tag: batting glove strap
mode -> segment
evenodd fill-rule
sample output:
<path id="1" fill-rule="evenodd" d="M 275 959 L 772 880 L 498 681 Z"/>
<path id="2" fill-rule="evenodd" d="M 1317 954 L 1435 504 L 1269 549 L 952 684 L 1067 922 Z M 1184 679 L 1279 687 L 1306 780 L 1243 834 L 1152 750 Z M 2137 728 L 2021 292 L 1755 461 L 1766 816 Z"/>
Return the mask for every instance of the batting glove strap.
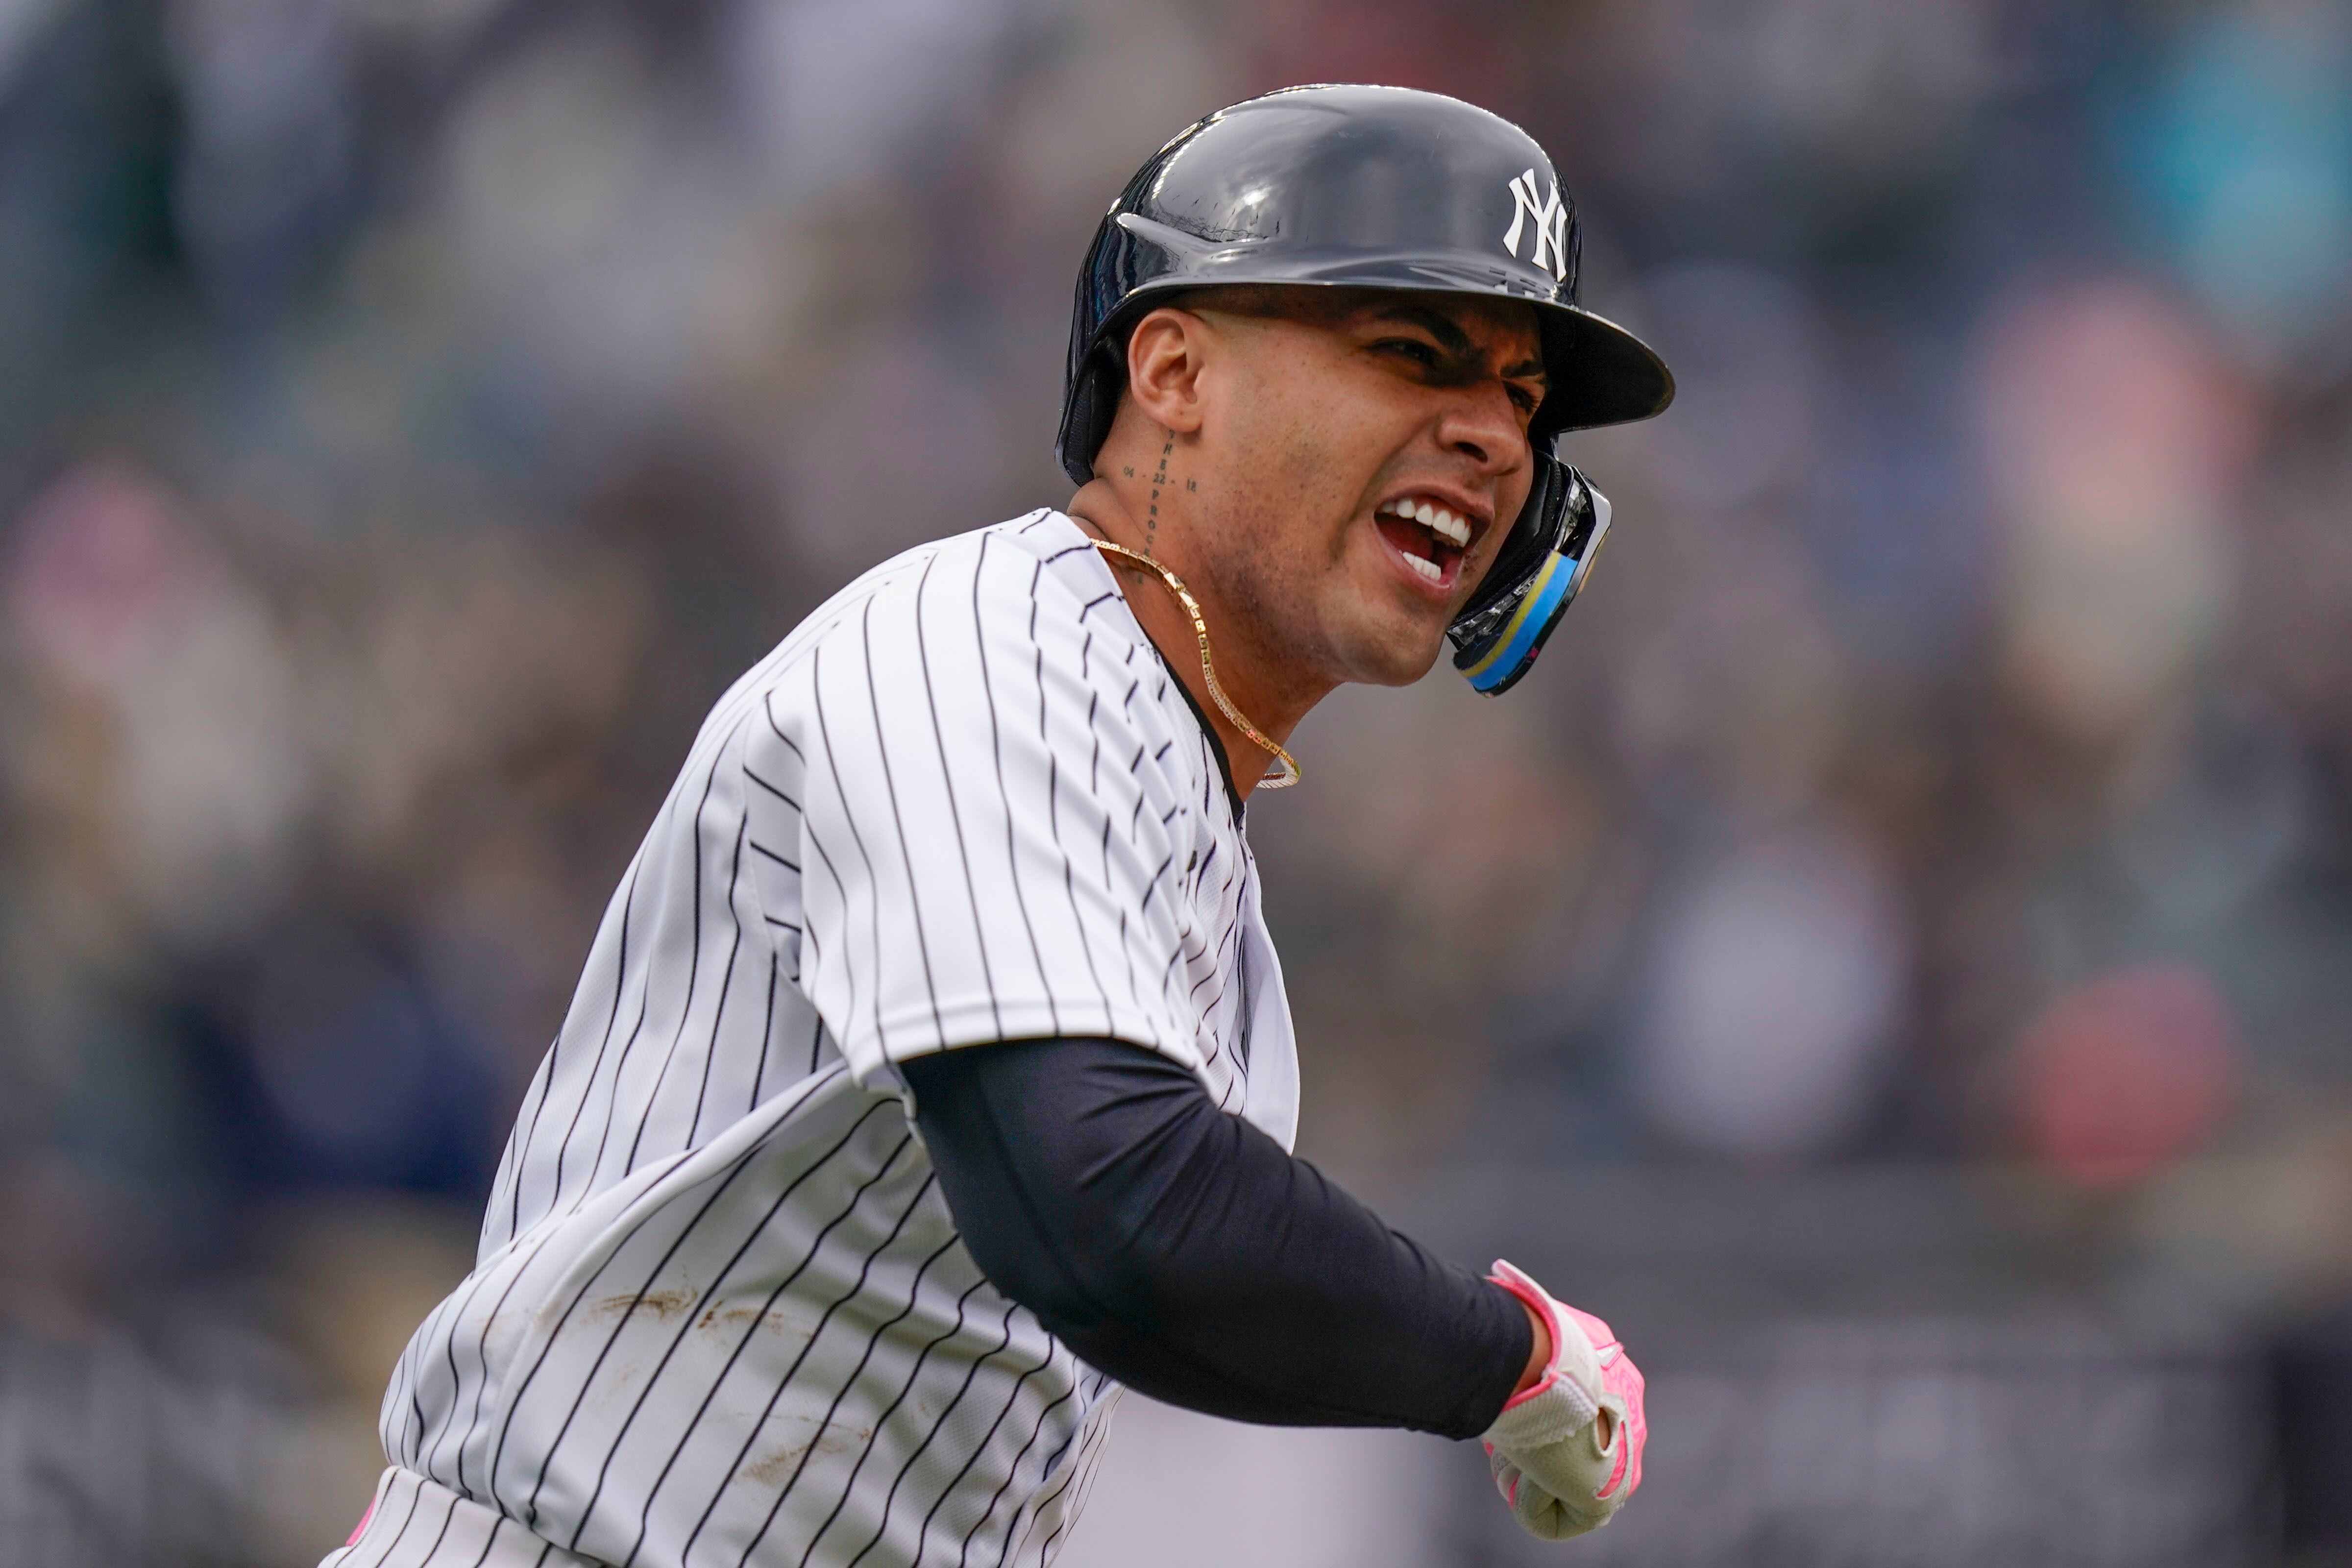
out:
<path id="1" fill-rule="evenodd" d="M 1486 1441 L 1507 1452 L 1556 1443 L 1596 1421 L 1604 1381 L 1598 1353 L 1580 1326 L 1568 1320 L 1562 1308 L 1528 1277 L 1506 1260 L 1497 1259 L 1488 1280 L 1511 1293 L 1547 1323 L 1552 1348 L 1550 1358 L 1535 1384 L 1512 1396 L 1484 1436 Z"/>
<path id="2" fill-rule="evenodd" d="M 1550 1328 L 1553 1352 L 1541 1378 L 1509 1402 L 1484 1437 L 1498 1489 L 1518 1522 L 1531 1533 L 1549 1540 L 1578 1535 L 1605 1524 L 1640 1483 L 1640 1449 L 1646 1436 L 1642 1378 L 1604 1321 L 1558 1302 L 1521 1271 L 1498 1259 L 1490 1279 L 1540 1314 Z M 1607 1444 L 1598 1415 L 1609 1412 Z"/>

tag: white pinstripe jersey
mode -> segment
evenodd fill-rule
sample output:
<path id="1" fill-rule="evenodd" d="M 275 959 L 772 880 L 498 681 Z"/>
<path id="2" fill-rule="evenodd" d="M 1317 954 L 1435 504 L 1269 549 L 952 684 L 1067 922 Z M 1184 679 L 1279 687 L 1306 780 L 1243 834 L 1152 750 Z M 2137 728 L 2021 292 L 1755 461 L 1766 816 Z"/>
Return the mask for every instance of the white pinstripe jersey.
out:
<path id="1" fill-rule="evenodd" d="M 1245 837 L 1203 729 L 1082 531 L 1064 514 L 1044 511 L 901 554 L 831 599 L 720 700 L 608 909 L 563 1027 L 529 1089 L 493 1191 L 475 1271 L 421 1326 L 395 1372 L 382 1413 L 389 1469 L 373 1516 L 338 1568 L 520 1563 L 675 1568 L 749 1565 L 1045 1564 L 1076 1515 L 1117 1389 L 985 1281 L 961 1244 L 906 1110 L 894 1062 L 943 1047 L 1045 1036 L 1109 1036 L 1154 1048 L 1194 1071 L 1216 1100 L 1290 1144 L 1297 1080 L 1290 1020 Z"/>

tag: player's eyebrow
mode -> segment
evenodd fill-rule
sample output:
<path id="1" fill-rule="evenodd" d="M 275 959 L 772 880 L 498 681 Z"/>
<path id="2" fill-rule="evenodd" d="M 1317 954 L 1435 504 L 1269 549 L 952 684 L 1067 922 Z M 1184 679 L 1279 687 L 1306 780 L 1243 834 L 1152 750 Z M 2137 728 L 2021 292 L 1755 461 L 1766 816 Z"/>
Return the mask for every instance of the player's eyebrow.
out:
<path id="1" fill-rule="evenodd" d="M 1466 332 L 1447 314 L 1433 308 L 1409 301 L 1398 301 L 1385 305 L 1375 312 L 1374 319 L 1398 321 L 1419 326 L 1431 334 L 1448 353 L 1460 357 L 1469 357 L 1476 353 L 1476 347 Z"/>
<path id="2" fill-rule="evenodd" d="M 1481 358 L 1478 346 L 1454 320 L 1443 311 L 1408 300 L 1385 304 L 1374 312 L 1373 320 L 1400 321 L 1417 326 L 1429 332 L 1445 353 L 1460 361 Z M 1502 380 L 1529 380 L 1549 384 L 1541 359 L 1529 357 L 1501 371 Z"/>

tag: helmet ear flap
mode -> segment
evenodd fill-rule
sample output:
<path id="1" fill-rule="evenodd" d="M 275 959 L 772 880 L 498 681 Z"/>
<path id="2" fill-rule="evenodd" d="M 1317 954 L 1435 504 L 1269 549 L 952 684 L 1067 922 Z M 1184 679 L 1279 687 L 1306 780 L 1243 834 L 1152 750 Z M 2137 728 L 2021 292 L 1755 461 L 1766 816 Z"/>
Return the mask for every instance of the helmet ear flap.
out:
<path id="1" fill-rule="evenodd" d="M 1093 461 L 1108 437 L 1125 383 L 1124 365 L 1099 343 L 1084 359 L 1070 379 L 1062 430 L 1055 447 L 1064 473 L 1073 483 L 1083 486 L 1095 479 Z"/>
<path id="2" fill-rule="evenodd" d="M 1093 460 L 1108 436 L 1125 383 L 1125 335 L 1114 331 L 1118 310 L 1093 299 L 1097 258 L 1120 231 L 1107 216 L 1089 252 L 1088 267 L 1080 275 L 1066 373 L 1064 408 L 1055 443 L 1055 456 L 1066 478 L 1081 487 L 1094 479 Z"/>
<path id="3" fill-rule="evenodd" d="M 1579 471 L 1546 448 L 1538 462 L 1536 482 L 1486 578 L 1447 632 L 1456 649 L 1453 664 L 1481 695 L 1500 695 L 1525 675 L 1584 582 L 1608 531 L 1611 504 Z"/>

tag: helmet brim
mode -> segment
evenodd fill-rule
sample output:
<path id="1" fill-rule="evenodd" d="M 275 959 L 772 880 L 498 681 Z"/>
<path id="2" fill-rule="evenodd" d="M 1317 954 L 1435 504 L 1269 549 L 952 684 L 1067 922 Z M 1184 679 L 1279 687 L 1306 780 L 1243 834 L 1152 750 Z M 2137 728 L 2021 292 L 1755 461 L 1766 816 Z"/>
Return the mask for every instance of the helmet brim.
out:
<path id="1" fill-rule="evenodd" d="M 1538 426 L 1554 433 L 1591 428 L 1646 419 L 1664 412 L 1673 401 L 1676 388 L 1670 370 L 1656 352 L 1626 328 L 1580 307 L 1538 300 L 1538 313 L 1546 327 L 1546 358 L 1552 380 L 1551 389 L 1537 416 Z"/>

